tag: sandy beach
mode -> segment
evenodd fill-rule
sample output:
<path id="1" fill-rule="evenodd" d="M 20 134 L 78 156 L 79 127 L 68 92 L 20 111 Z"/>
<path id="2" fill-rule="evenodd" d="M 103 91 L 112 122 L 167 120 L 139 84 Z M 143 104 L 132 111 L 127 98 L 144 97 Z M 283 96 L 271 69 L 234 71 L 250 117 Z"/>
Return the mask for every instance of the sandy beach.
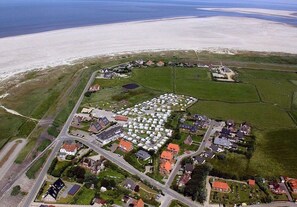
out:
<path id="1" fill-rule="evenodd" d="M 201 18 L 185 17 L 185 18 L 123 23 L 58 30 L 54 31 L 4 38 L 0 38 L 0 77 L 2 77 L 32 69 L 64 64 L 82 58 L 121 53 L 145 51 L 156 50 L 212 50 L 228 48 L 234 50 L 274 52 L 292 53 L 297 55 L 297 28 L 289 25 L 268 21 L 249 18 L 229 17 L 217 17 Z"/>
<path id="2" fill-rule="evenodd" d="M 296 12 L 292 11 L 280 10 L 264 9 L 254 8 L 199 8 L 199 10 L 218 11 L 229 12 L 233 12 L 247 14 L 256 14 L 263 15 L 268 16 L 266 15 L 272 16 L 285 17 L 289 17 L 296 18 Z"/>

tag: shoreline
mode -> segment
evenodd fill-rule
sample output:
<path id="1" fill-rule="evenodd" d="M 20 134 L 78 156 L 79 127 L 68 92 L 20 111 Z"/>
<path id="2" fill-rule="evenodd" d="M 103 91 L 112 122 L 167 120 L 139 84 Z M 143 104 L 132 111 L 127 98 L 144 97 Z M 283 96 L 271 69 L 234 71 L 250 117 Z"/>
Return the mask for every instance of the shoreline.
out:
<path id="1" fill-rule="evenodd" d="M 222 16 L 218 17 L 197 18 L 189 17 L 180 17 L 176 18 L 119 23 L 73 28 L 17 36 L 0 38 L 0 55 L 0 79 L 6 79 L 20 73 L 35 69 L 44 69 L 51 67 L 68 64 L 83 60 L 87 58 L 91 58 L 133 53 L 167 51 L 173 50 L 222 51 L 227 49 L 238 51 L 269 52 L 297 54 L 297 44 L 295 40 L 297 39 L 297 28 L 295 27 L 270 21 L 241 17 L 227 17 Z M 240 19 L 240 26 L 238 23 Z"/>

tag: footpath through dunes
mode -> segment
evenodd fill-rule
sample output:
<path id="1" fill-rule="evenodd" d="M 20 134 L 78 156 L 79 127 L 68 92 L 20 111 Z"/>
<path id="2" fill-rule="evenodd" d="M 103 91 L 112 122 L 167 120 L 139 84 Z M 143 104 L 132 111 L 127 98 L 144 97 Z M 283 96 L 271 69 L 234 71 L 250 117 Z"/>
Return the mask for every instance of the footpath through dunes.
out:
<path id="1" fill-rule="evenodd" d="M 296 43 L 297 33 L 297 28 L 292 26 L 277 23 L 269 21 L 250 18 L 236 17 L 223 17 L 167 19 L 153 21 L 133 22 L 94 26 L 68 29 L 4 38 L 0 38 L 0 54 L 2 54 L 0 61 L 1 75 L 5 75 L 31 69 L 64 64 L 67 62 L 81 58 L 103 55 L 133 52 L 159 50 L 215 50 L 221 48 L 249 51 L 278 52 L 297 54 L 297 47 Z"/>

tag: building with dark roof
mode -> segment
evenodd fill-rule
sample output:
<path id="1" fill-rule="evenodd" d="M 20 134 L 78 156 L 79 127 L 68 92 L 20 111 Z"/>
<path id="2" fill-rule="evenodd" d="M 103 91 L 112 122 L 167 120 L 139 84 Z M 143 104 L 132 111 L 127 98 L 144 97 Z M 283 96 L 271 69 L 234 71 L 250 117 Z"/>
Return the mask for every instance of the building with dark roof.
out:
<path id="1" fill-rule="evenodd" d="M 102 132 L 102 133 L 96 135 L 96 139 L 100 144 L 105 145 L 119 138 L 121 133 L 123 132 L 123 130 L 122 126 L 117 126 L 112 128 L 111 128 Z"/>
<path id="2" fill-rule="evenodd" d="M 65 184 L 60 178 L 54 182 L 47 191 L 45 195 L 43 196 L 43 200 L 47 202 L 52 202 L 56 201 L 57 198 L 59 193 L 61 190 L 65 185 Z"/>
<path id="3" fill-rule="evenodd" d="M 186 164 L 185 164 L 184 168 L 186 173 L 193 173 L 191 172 L 195 169 L 194 168 L 193 164 L 188 163 Z"/>
<path id="4" fill-rule="evenodd" d="M 196 156 L 195 158 L 194 156 L 194 163 L 197 164 L 203 164 L 207 161 L 206 160 L 205 158 L 200 156 Z"/>
<path id="5" fill-rule="evenodd" d="M 214 144 L 217 145 L 222 146 L 226 148 L 230 148 L 232 147 L 232 143 L 226 138 L 222 138 L 216 137 L 214 140 Z"/>
<path id="6" fill-rule="evenodd" d="M 136 157 L 140 159 L 145 160 L 145 161 L 151 158 L 151 155 L 147 152 L 143 150 L 139 150 L 139 151 L 135 153 Z"/>

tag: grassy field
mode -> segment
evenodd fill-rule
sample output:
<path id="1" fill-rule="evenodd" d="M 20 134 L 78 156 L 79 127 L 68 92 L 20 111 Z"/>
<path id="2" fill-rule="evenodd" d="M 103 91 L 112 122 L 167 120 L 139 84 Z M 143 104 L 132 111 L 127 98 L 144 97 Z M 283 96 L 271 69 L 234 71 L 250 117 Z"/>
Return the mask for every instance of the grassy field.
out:
<path id="1" fill-rule="evenodd" d="M 34 179 L 36 178 L 36 174 L 42 167 L 44 163 L 45 163 L 50 152 L 49 150 L 48 152 L 43 155 L 40 159 L 36 161 L 26 173 L 26 176 L 30 179 Z"/>

